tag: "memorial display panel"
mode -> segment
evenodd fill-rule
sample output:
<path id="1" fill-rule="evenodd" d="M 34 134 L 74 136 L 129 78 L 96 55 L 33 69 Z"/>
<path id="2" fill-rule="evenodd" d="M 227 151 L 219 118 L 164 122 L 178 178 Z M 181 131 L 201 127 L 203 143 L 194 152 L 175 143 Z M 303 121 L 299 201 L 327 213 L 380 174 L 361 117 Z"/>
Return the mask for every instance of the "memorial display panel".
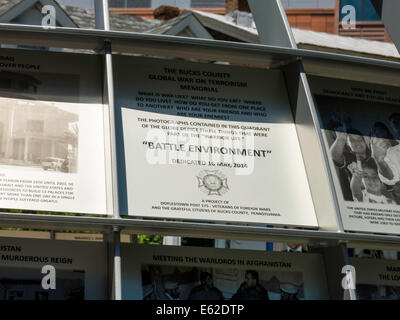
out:
<path id="1" fill-rule="evenodd" d="M 95 300 L 104 300 L 107 296 L 107 270 L 106 245 L 101 243 L 94 243 L 71 241 L 6 238 L 0 237 L 0 300 L 73 300 L 77 301 L 86 299 Z M 42 280 L 49 274 L 48 270 L 42 274 L 42 268 L 49 265 L 55 267 L 55 289 L 42 288 Z"/>
<path id="2" fill-rule="evenodd" d="M 318 226 L 283 77 L 280 71 L 276 71 L 210 64 L 121 56 L 114 56 L 115 84 L 115 102 L 121 119 L 117 123 L 117 136 L 124 138 L 119 141 L 120 177 L 126 178 L 126 190 L 120 187 L 121 203 L 121 213 L 136 216 L 206 220 L 213 220 L 314 227 Z"/>
<path id="3" fill-rule="evenodd" d="M 322 257 L 316 254 L 271 253 L 242 250 L 197 248 L 185 247 L 137 246 L 125 244 L 121 247 L 122 259 L 122 269 L 123 299 L 144 300 L 295 300 L 328 299 L 327 287 Z"/>
<path id="4" fill-rule="evenodd" d="M 22 50 L 0 49 L 0 208 L 84 213 L 107 214 L 106 189 L 106 162 L 104 130 L 105 119 L 104 115 L 105 109 L 102 103 L 102 87 L 101 58 L 97 56 Z"/>
<path id="5" fill-rule="evenodd" d="M 319 115 L 325 146 L 334 183 L 335 193 L 339 204 L 341 216 L 345 230 L 367 232 L 391 234 L 400 234 L 400 89 L 396 87 L 391 87 L 359 82 L 338 80 L 326 78 L 310 77 L 310 83 Z"/>
<path id="6" fill-rule="evenodd" d="M 357 258 L 350 258 L 349 263 L 355 268 L 356 274 L 356 294 L 358 300 L 400 300 L 400 261 L 387 260 L 381 259 Z"/>

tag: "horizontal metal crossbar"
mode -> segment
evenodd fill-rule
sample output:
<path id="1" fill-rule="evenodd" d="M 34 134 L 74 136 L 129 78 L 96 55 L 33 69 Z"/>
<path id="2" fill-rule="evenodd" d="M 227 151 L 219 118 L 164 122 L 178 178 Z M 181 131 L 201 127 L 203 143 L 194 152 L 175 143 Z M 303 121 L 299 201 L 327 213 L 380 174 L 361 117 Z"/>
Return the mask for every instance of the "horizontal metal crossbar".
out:
<path id="1" fill-rule="evenodd" d="M 82 230 L 102 232 L 107 233 L 113 230 L 118 229 L 125 233 L 138 234 L 157 234 L 199 238 L 264 241 L 285 242 L 298 242 L 308 244 L 327 246 L 342 242 L 346 242 L 349 246 L 354 245 L 369 248 L 377 247 L 398 250 L 400 246 L 400 236 L 383 235 L 375 234 L 332 232 L 327 231 L 272 228 L 261 226 L 234 225 L 230 224 L 197 222 L 154 220 L 123 218 L 118 219 L 103 217 L 70 216 L 9 213 L 0 213 L 0 227 L 13 227 L 46 230 Z"/>
<path id="2" fill-rule="evenodd" d="M 389 61 L 334 53 L 254 44 L 215 40 L 191 38 L 172 36 L 146 34 L 117 31 L 107 31 L 92 29 L 66 28 L 46 29 L 40 26 L 5 24 L 0 24 L 0 43 L 5 44 L 53 47 L 93 50 L 102 50 L 106 41 L 111 42 L 113 53 L 133 53 L 164 57 L 203 59 L 210 61 L 226 61 L 234 63 L 242 63 L 247 65 L 264 66 L 274 66 L 290 61 L 303 58 L 344 62 L 395 69 L 400 69 L 400 63 Z"/>

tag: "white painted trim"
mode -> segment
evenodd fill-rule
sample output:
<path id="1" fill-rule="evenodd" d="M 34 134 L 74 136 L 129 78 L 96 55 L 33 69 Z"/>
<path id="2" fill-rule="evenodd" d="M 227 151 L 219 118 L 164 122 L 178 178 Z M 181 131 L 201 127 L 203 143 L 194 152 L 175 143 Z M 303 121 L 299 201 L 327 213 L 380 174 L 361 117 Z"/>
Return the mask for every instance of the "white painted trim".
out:
<path id="1" fill-rule="evenodd" d="M 190 14 L 182 20 L 177 23 L 177 24 L 172 26 L 169 30 L 168 30 L 163 34 L 172 35 L 179 35 L 179 33 L 183 31 L 185 28 L 189 28 L 197 38 L 210 39 L 214 39 L 211 35 L 196 18 L 193 14 Z"/>

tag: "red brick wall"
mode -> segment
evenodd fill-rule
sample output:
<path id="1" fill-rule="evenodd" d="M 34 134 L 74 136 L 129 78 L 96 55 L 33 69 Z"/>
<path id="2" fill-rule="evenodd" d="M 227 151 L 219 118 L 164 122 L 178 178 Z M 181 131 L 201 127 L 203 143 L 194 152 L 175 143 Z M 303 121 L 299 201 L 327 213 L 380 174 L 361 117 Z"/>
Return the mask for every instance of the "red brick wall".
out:
<path id="1" fill-rule="evenodd" d="M 335 33 L 334 27 L 334 23 L 335 13 L 334 9 L 312 9 L 286 9 L 286 13 L 291 27 L 296 28 L 315 31 L 331 33 Z"/>
<path id="2" fill-rule="evenodd" d="M 227 12 L 231 12 L 238 9 L 238 1 L 240 0 L 226 0 L 226 10 Z"/>
<path id="3" fill-rule="evenodd" d="M 250 12 L 250 9 L 247 0 L 226 0 L 226 10 L 228 13 L 234 11 L 234 10 L 238 10 L 243 11 Z M 265 0 L 261 0 L 263 1 Z"/>
<path id="4" fill-rule="evenodd" d="M 306 9 L 300 9 L 294 8 L 292 9 L 286 9 L 288 19 L 292 27 L 297 28 L 318 31 L 331 33 L 335 33 L 334 26 L 335 9 L 314 9 L 310 8 Z M 197 10 L 201 10 L 218 14 L 224 14 L 236 10 L 240 7 L 243 11 L 249 11 L 248 8 L 247 0 L 226 0 L 226 8 L 194 8 Z M 153 13 L 154 9 L 150 8 L 113 8 L 109 10 L 115 13 L 137 15 L 146 18 L 153 18 Z M 267 1 L 271 0 L 264 0 Z"/>

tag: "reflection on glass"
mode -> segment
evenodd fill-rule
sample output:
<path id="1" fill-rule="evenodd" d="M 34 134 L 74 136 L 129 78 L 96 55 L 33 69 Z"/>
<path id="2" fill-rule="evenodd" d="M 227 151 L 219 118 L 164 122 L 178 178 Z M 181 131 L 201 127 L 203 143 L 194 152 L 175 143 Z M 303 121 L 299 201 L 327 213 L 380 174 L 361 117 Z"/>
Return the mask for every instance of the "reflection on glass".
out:
<path id="1" fill-rule="evenodd" d="M 380 17 L 379 16 L 375 10 L 374 6 L 371 4 L 370 0 L 341 0 L 340 4 L 340 8 L 342 8 L 347 5 L 350 5 L 355 7 L 356 11 L 356 20 L 358 21 L 362 21 L 366 22 L 369 21 L 380 21 Z M 348 14 L 346 12 L 344 15 L 341 11 L 340 20 L 344 19 L 342 18 Z"/>
<path id="2" fill-rule="evenodd" d="M 43 26 L 51 27 L 49 26 L 76 28 L 95 28 L 94 9 L 94 0 L 65 0 L 49 1 L 45 2 L 41 1 L 17 0 L 0 0 L 0 21 L 4 23 Z M 32 2 L 37 2 L 33 4 Z"/>

